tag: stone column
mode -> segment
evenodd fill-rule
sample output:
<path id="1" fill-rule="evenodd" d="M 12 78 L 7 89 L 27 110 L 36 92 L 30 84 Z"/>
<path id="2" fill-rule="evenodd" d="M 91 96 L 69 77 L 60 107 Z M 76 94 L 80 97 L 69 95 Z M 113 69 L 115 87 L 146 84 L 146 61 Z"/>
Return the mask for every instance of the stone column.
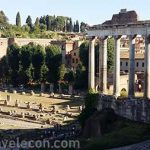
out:
<path id="1" fill-rule="evenodd" d="M 100 65 L 98 66 L 100 66 L 99 70 L 99 74 L 100 88 L 100 92 L 104 94 L 108 93 L 107 92 L 107 37 L 103 38 L 102 38 L 99 45 L 99 57 L 100 61 L 99 59 Z"/>
<path id="2" fill-rule="evenodd" d="M 145 67 L 144 70 L 145 68 L 144 73 L 144 96 L 146 99 L 150 99 L 150 36 L 146 36 L 148 37 L 145 37 Z"/>
<path id="3" fill-rule="evenodd" d="M 89 67 L 88 74 L 88 88 L 89 90 L 92 89 L 94 90 L 95 88 L 95 37 L 92 37 L 92 40 L 90 41 L 89 48 L 89 65 L 88 69 Z"/>
<path id="4" fill-rule="evenodd" d="M 130 51 L 129 49 L 130 53 L 129 51 L 129 84 L 128 97 L 130 97 L 130 98 L 135 96 L 134 89 L 135 91 L 135 40 L 136 36 L 129 36 Z"/>
<path id="5" fill-rule="evenodd" d="M 113 88 L 113 93 L 115 96 L 116 97 L 120 96 L 120 40 L 121 36 L 117 36 L 113 37 L 115 38 L 115 54 L 114 58 L 115 57 L 114 64 L 114 68 L 113 83 L 114 87 Z"/>

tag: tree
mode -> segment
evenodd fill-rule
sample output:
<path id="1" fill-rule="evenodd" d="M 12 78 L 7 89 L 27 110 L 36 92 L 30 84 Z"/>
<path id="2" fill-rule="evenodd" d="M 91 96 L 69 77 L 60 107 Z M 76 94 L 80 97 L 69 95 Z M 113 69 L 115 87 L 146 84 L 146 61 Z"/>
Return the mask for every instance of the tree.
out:
<path id="1" fill-rule="evenodd" d="M 4 12 L 2 11 L 0 11 L 0 23 L 3 24 L 7 24 L 8 23 L 8 19 Z"/>
<path id="2" fill-rule="evenodd" d="M 31 30 L 32 28 L 32 20 L 30 15 L 29 15 L 26 20 L 26 24 L 30 27 Z"/>
<path id="3" fill-rule="evenodd" d="M 81 32 L 85 32 L 85 31 L 87 24 L 83 22 L 81 22 L 80 26 L 80 30 Z"/>
<path id="4" fill-rule="evenodd" d="M 108 51 L 107 58 L 108 71 L 111 72 L 112 72 L 114 64 L 114 45 L 115 43 L 113 38 L 109 38 L 111 39 L 108 39 L 107 50 Z"/>
<path id="5" fill-rule="evenodd" d="M 89 43 L 90 42 L 86 41 L 80 45 L 80 49 L 79 54 L 80 59 L 83 65 L 83 67 L 84 65 L 87 70 L 88 66 L 88 57 L 89 59 L 88 53 L 89 47 Z"/>
<path id="6" fill-rule="evenodd" d="M 75 78 L 75 80 L 74 84 L 75 82 L 74 86 L 76 89 L 80 89 L 84 90 L 88 88 L 88 80 L 87 69 L 86 71 L 84 66 L 80 64 L 77 68 Z"/>
<path id="7" fill-rule="evenodd" d="M 16 86 L 18 85 L 20 80 L 19 79 L 20 63 L 20 49 L 18 45 L 16 44 L 12 44 L 14 45 L 9 46 L 7 51 L 8 63 L 8 64 L 10 68 L 10 74 L 11 80 L 13 85 Z"/>
<path id="8" fill-rule="evenodd" d="M 46 53 L 46 64 L 49 70 L 48 73 L 48 79 L 47 77 L 48 82 L 53 83 L 56 85 L 58 81 L 60 78 L 59 79 L 59 75 L 58 71 L 59 73 L 59 68 L 61 64 L 61 60 L 62 58 L 61 54 L 61 50 L 59 46 L 53 45 L 49 46 L 48 45 L 45 49 Z"/>
<path id="9" fill-rule="evenodd" d="M 69 84 L 73 84 L 75 80 L 75 74 L 72 70 L 68 70 L 70 71 L 68 72 L 64 75 L 64 81 L 68 82 Z"/>
<path id="10" fill-rule="evenodd" d="M 46 82 L 47 80 L 48 72 L 48 68 L 44 63 L 41 68 L 41 80 L 40 78 L 41 82 Z"/>
<path id="11" fill-rule="evenodd" d="M 66 69 L 64 64 L 61 64 L 58 71 L 58 75 L 59 81 L 63 81 L 64 80 L 64 76 L 66 72 Z"/>
<path id="12" fill-rule="evenodd" d="M 79 32 L 80 28 L 79 27 L 79 23 L 77 19 L 75 24 L 74 22 L 74 27 L 73 31 L 75 32 Z"/>
<path id="13" fill-rule="evenodd" d="M 46 19 L 47 30 L 52 30 L 52 23 L 53 17 L 48 15 L 47 14 Z"/>
<path id="14" fill-rule="evenodd" d="M 42 46 L 38 45 L 33 45 L 32 48 L 33 53 L 32 58 L 32 63 L 34 70 L 34 81 L 39 82 L 41 80 L 42 74 L 41 70 L 43 65 L 44 65 L 45 61 L 45 57 L 44 48 Z"/>
<path id="15" fill-rule="evenodd" d="M 8 60 L 6 56 L 5 56 L 1 58 L 0 65 L 0 79 L 1 79 L 3 83 L 8 81 L 9 77 L 9 69 Z"/>
<path id="16" fill-rule="evenodd" d="M 19 11 L 16 16 L 16 26 L 21 27 L 21 19 Z"/>
<path id="17" fill-rule="evenodd" d="M 40 22 L 39 24 L 39 18 L 37 17 L 34 25 L 37 27 L 39 27 Z"/>
<path id="18" fill-rule="evenodd" d="M 68 31 L 73 32 L 73 28 L 72 19 L 70 17 L 70 30 Z"/>
<path id="19" fill-rule="evenodd" d="M 20 63 L 20 83 L 23 84 L 27 84 L 33 79 L 32 74 L 32 52 L 31 45 L 29 44 L 21 47 Z"/>
<path id="20" fill-rule="evenodd" d="M 66 27 L 68 32 L 72 32 L 73 30 L 72 19 L 70 18 L 68 19 L 67 20 Z"/>
<path id="21" fill-rule="evenodd" d="M 42 31 L 46 31 L 47 28 L 45 24 L 40 24 L 40 30 Z"/>
<path id="22" fill-rule="evenodd" d="M 32 62 L 32 56 L 33 52 L 32 54 L 32 48 L 30 44 L 28 45 L 22 46 L 21 50 L 20 63 L 24 71 L 25 70 L 27 69 L 31 66 Z"/>
<path id="23" fill-rule="evenodd" d="M 42 24 L 46 25 L 46 16 L 41 16 L 39 21 L 41 25 Z"/>
<path id="24" fill-rule="evenodd" d="M 65 26 L 65 22 L 66 18 L 62 16 L 57 16 L 56 21 L 55 19 L 56 29 L 58 31 L 63 31 L 63 30 Z"/>

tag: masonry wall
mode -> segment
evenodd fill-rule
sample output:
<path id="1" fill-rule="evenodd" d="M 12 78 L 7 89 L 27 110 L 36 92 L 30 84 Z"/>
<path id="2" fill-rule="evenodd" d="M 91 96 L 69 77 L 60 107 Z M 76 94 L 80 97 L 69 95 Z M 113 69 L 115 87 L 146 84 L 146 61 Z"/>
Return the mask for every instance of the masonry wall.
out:
<path id="1" fill-rule="evenodd" d="M 8 44 L 9 42 L 9 45 L 11 45 L 15 43 L 20 46 L 26 45 L 30 43 L 33 43 L 41 45 L 45 47 L 49 45 L 50 45 L 50 44 L 52 40 L 50 39 L 35 39 L 21 38 L 9 38 L 8 42 L 9 40 Z"/>
<path id="2" fill-rule="evenodd" d="M 119 115 L 120 116 L 127 118 L 131 120 L 142 122 L 150 123 L 150 100 L 145 100 L 141 98 L 142 99 L 133 99 L 125 98 L 121 100 L 115 100 L 117 99 L 113 96 L 101 95 L 99 97 L 99 101 L 97 107 L 97 108 L 99 111 L 104 108 L 110 108 L 114 109 L 115 113 Z"/>
<path id="3" fill-rule="evenodd" d="M 1 58 L 6 55 L 8 46 L 8 39 L 6 38 L 0 38 L 0 58 Z"/>

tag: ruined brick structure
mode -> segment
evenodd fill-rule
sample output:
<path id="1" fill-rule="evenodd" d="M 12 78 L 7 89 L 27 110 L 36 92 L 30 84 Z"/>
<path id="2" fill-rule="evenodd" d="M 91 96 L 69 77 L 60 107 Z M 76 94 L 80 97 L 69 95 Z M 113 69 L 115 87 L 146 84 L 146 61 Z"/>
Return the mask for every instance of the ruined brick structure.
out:
<path id="1" fill-rule="evenodd" d="M 137 23 L 138 21 L 138 16 L 136 12 L 134 11 L 126 11 L 126 9 L 120 9 L 122 10 L 118 13 L 120 14 L 115 14 L 113 15 L 111 20 L 108 20 L 103 23 L 103 25 L 109 25 L 122 24 L 133 23 Z"/>

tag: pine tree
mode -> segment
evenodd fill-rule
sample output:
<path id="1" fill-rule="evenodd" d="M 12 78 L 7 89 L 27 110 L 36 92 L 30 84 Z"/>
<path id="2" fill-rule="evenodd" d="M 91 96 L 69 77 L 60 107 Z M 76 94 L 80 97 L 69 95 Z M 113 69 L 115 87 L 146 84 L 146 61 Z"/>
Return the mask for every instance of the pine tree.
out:
<path id="1" fill-rule="evenodd" d="M 72 19 L 70 17 L 70 32 L 73 32 L 73 28 Z"/>
<path id="2" fill-rule="evenodd" d="M 80 28 L 79 27 L 79 23 L 77 19 L 76 24 L 76 32 L 79 32 Z"/>
<path id="3" fill-rule="evenodd" d="M 27 25 L 31 28 L 30 29 L 32 28 L 32 20 L 30 15 L 29 15 L 26 20 Z"/>
<path id="4" fill-rule="evenodd" d="M 21 19 L 19 11 L 16 16 L 16 26 L 20 27 L 21 25 Z"/>
<path id="5" fill-rule="evenodd" d="M 51 30 L 51 16 L 48 16 L 47 14 L 46 19 L 47 30 Z"/>
<path id="6" fill-rule="evenodd" d="M 39 18 L 37 17 L 34 25 L 37 26 L 39 26 Z"/>

